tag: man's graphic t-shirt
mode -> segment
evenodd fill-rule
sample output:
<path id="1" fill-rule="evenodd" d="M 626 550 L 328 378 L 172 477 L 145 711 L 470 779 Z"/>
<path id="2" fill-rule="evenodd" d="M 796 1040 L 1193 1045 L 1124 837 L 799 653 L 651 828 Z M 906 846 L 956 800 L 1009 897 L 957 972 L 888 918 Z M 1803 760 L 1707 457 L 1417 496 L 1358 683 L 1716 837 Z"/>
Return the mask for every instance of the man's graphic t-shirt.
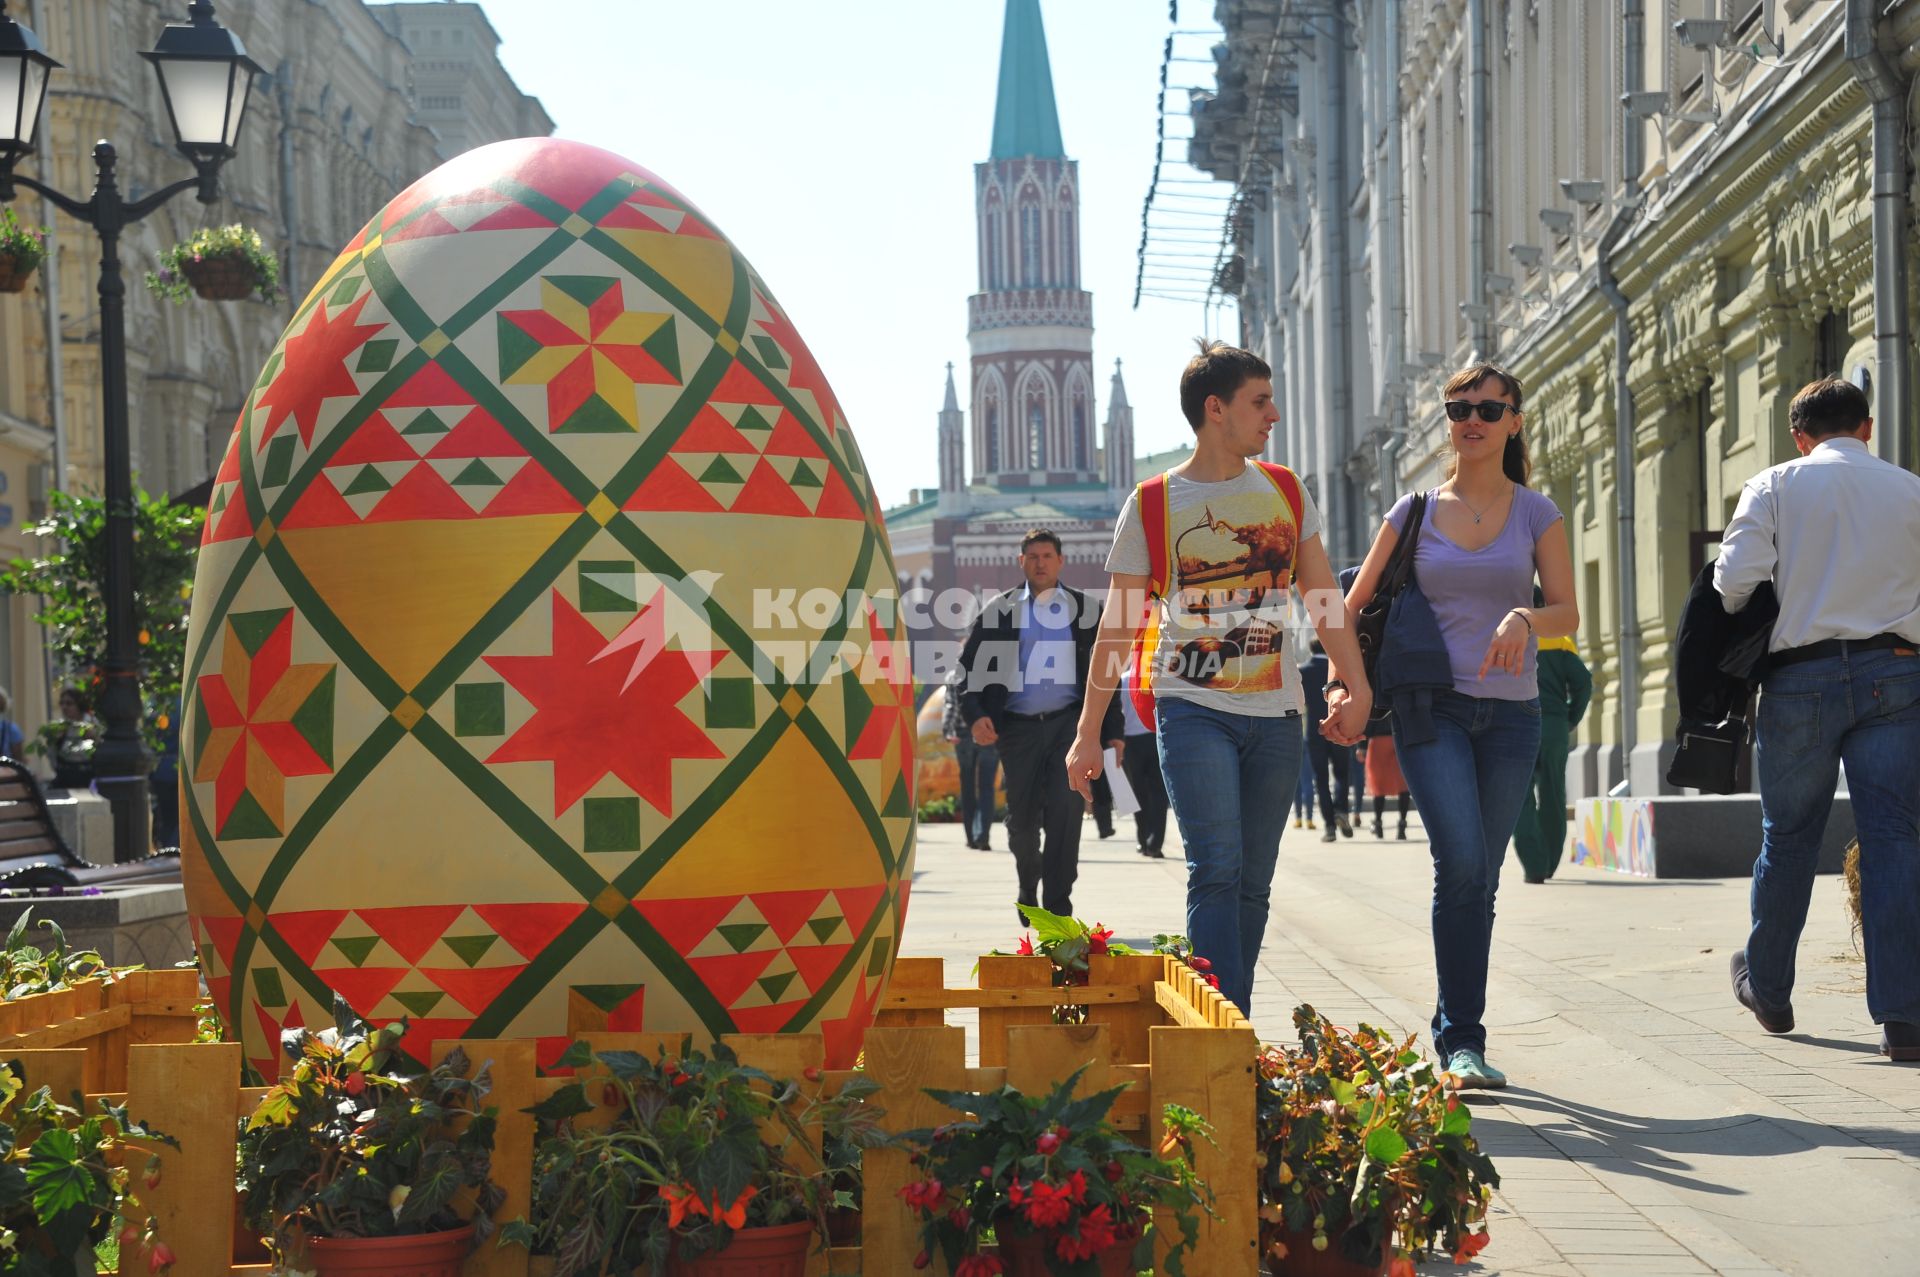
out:
<path id="1" fill-rule="evenodd" d="M 1219 483 L 1199 483 L 1172 472 L 1167 475 L 1168 528 L 1173 547 L 1155 657 L 1153 695 L 1188 700 L 1232 713 L 1271 716 L 1302 712 L 1297 654 L 1289 622 L 1305 623 L 1289 604 L 1298 545 L 1322 530 L 1317 508 L 1303 488 L 1297 526 L 1286 499 L 1259 467 L 1250 462 L 1237 478 Z M 1106 565 L 1108 573 L 1150 575 L 1151 563 L 1137 489 L 1121 514 Z"/>

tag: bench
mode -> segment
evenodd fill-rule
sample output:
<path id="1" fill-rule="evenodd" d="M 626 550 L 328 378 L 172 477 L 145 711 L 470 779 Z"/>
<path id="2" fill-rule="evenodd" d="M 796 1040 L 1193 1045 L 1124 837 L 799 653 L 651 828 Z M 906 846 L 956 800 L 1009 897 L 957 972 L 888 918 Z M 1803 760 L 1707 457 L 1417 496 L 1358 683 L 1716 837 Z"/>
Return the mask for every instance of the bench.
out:
<path id="1" fill-rule="evenodd" d="M 177 880 L 181 871 L 178 849 L 158 852 L 125 864 L 93 865 L 73 852 L 52 822 L 40 783 L 30 770 L 17 760 L 0 756 L 0 889 L 105 888 Z"/>

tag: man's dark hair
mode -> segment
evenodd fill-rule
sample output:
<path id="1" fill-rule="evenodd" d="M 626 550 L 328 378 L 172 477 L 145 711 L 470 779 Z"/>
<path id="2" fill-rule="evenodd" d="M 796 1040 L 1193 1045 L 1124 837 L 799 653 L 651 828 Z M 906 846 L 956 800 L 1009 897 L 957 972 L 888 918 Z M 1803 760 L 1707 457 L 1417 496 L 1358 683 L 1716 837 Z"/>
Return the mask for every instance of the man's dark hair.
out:
<path id="1" fill-rule="evenodd" d="M 1223 402 L 1229 401 L 1247 381 L 1255 379 L 1271 380 L 1272 370 L 1268 363 L 1249 351 L 1202 338 L 1198 340 L 1200 351 L 1187 364 L 1180 381 L 1180 401 L 1183 414 L 1196 434 L 1205 423 L 1205 402 L 1211 396 L 1219 396 Z"/>
<path id="2" fill-rule="evenodd" d="M 1058 554 L 1063 554 L 1063 549 L 1061 541 L 1057 534 L 1048 529 L 1042 528 L 1036 528 L 1027 532 L 1021 543 L 1020 549 L 1023 556 L 1032 545 L 1039 543 L 1050 543 Z"/>
<path id="3" fill-rule="evenodd" d="M 1825 377 L 1809 383 L 1796 393 L 1789 406 L 1789 420 L 1791 428 L 1811 439 L 1818 440 L 1837 433 L 1851 433 L 1871 417 L 1870 405 L 1864 392 L 1849 381 L 1836 377 Z"/>

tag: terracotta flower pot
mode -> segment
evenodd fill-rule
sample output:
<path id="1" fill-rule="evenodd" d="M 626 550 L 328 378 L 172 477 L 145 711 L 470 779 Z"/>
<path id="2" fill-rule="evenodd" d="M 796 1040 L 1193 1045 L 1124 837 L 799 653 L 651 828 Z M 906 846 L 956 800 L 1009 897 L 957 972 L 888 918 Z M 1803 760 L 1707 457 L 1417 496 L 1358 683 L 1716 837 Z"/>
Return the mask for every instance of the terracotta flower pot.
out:
<path id="1" fill-rule="evenodd" d="M 199 262 L 188 260 L 181 263 L 180 270 L 196 293 L 201 299 L 220 301 L 243 300 L 253 294 L 258 283 L 258 275 L 253 264 L 244 258 L 228 256 L 202 258 Z"/>
<path id="2" fill-rule="evenodd" d="M 0 253 L 0 294 L 15 294 L 25 291 L 38 266 L 22 267 L 18 259 L 10 255 Z"/>
<path id="3" fill-rule="evenodd" d="M 246 1192 L 236 1189 L 233 1230 L 232 1257 L 236 1264 L 270 1264 L 273 1258 L 262 1236 L 251 1228 L 245 1221 L 244 1213 L 248 1197 Z"/>
<path id="4" fill-rule="evenodd" d="M 810 1220 L 798 1223 L 736 1230 L 728 1244 L 721 1249 L 690 1258 L 671 1255 L 667 1265 L 667 1277 L 804 1277 L 808 1255 L 815 1233 Z"/>
<path id="5" fill-rule="evenodd" d="M 1032 1234 L 1023 1236 L 999 1234 L 999 1255 L 1005 1265 L 1006 1277 L 1050 1277 L 1056 1271 L 1053 1235 Z M 1117 1243 L 1096 1257 L 1101 1277 L 1133 1277 L 1137 1271 L 1132 1260 L 1138 1238 L 1131 1238 Z"/>
<path id="6" fill-rule="evenodd" d="M 856 1247 L 861 1244 L 862 1232 L 862 1216 L 859 1210 L 851 1208 L 836 1208 L 828 1211 L 826 1216 L 828 1236 L 828 1243 L 831 1247 L 844 1248 Z"/>
<path id="7" fill-rule="evenodd" d="M 1384 1242 L 1378 1262 L 1373 1264 L 1356 1263 L 1348 1259 L 1342 1249 L 1340 1235 L 1329 1234 L 1327 1248 L 1317 1252 L 1312 1245 L 1313 1233 L 1286 1231 L 1278 1238 L 1287 1248 L 1287 1258 L 1277 1261 L 1266 1259 L 1266 1271 L 1277 1277 L 1379 1277 L 1387 1271 L 1389 1254 Z"/>
<path id="8" fill-rule="evenodd" d="M 461 1277 L 462 1264 L 472 1249 L 472 1225 L 453 1230 L 392 1238 L 314 1238 L 307 1241 L 308 1255 L 317 1277 Z"/>

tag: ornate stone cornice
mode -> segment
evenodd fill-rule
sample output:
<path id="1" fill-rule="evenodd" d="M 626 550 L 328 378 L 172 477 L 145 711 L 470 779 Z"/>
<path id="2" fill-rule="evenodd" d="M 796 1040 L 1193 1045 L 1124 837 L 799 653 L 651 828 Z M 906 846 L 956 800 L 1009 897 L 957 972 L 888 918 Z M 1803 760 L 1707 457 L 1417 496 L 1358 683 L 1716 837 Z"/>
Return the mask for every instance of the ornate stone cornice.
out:
<path id="1" fill-rule="evenodd" d="M 1651 234 L 1643 221 L 1628 241 L 1618 273 L 1629 296 L 1644 294 L 1662 274 L 1723 225 L 1738 221 L 1768 193 L 1769 187 L 1791 167 L 1849 124 L 1863 132 L 1868 126 L 1865 92 L 1841 63 L 1823 77 L 1835 85 L 1779 137 L 1762 124 L 1715 155 L 1693 176 L 1681 198 L 1669 204 L 1655 224 L 1665 228 L 1665 234 Z M 1768 113 L 1784 111 L 1805 99 L 1801 93 L 1789 93 L 1770 107 Z"/>

